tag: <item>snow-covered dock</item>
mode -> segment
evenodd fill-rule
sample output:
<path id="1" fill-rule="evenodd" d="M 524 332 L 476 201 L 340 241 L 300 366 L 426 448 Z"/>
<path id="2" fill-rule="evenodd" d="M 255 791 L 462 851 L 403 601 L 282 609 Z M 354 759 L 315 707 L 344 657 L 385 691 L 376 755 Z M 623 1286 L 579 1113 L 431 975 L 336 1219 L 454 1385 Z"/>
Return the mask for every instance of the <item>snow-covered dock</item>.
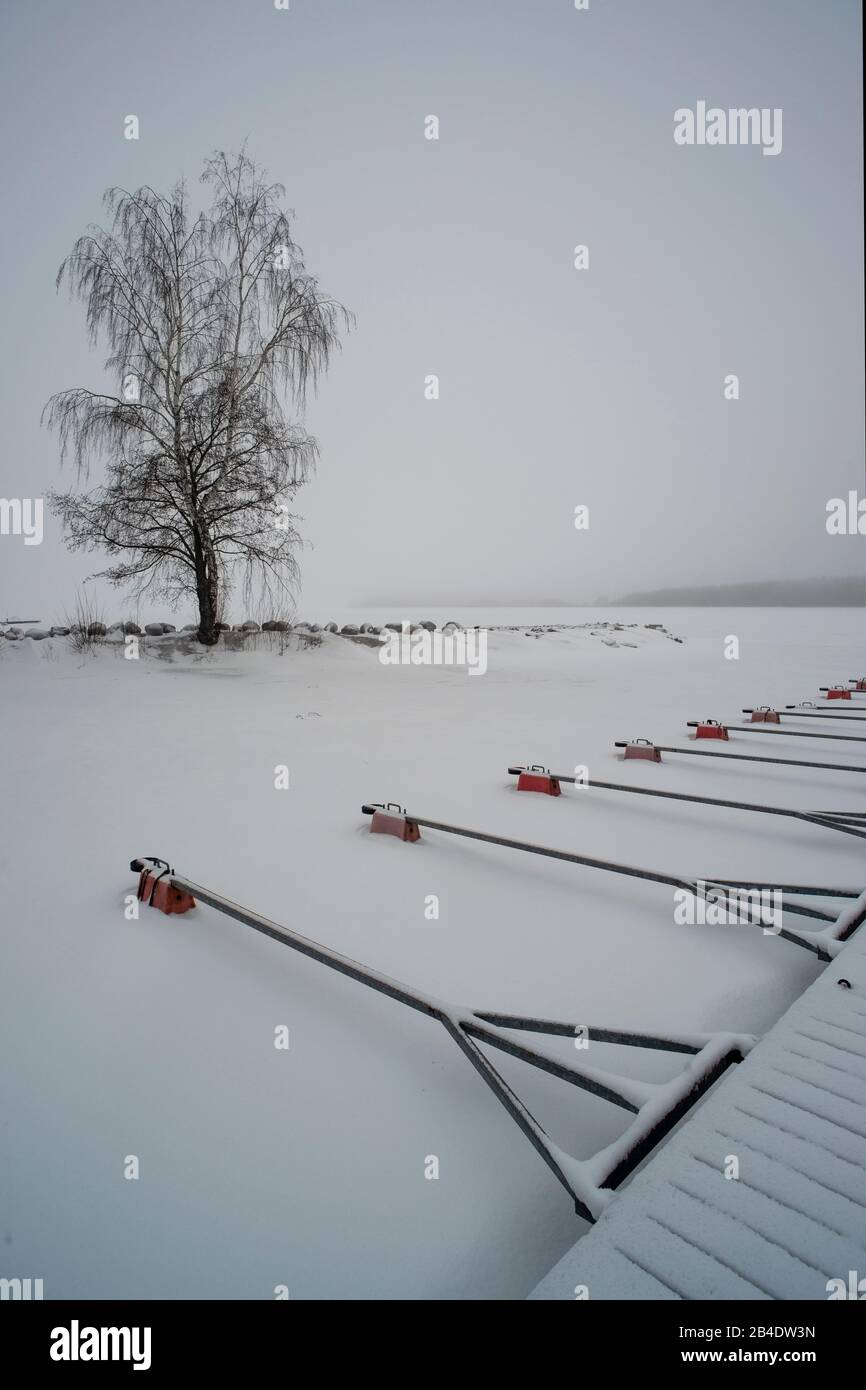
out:
<path id="1" fill-rule="evenodd" d="M 866 929 L 863 925 L 843 947 L 837 957 L 681 1127 L 531 1294 L 532 1299 L 828 1299 L 840 1280 L 848 1289 L 866 1275 Z"/>

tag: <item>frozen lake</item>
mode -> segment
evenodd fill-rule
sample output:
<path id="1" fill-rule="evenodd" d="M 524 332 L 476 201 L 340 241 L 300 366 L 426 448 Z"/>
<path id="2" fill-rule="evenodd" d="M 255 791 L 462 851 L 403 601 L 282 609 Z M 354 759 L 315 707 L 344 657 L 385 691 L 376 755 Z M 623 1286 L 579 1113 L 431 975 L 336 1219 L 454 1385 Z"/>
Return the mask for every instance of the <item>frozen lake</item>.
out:
<path id="1" fill-rule="evenodd" d="M 415 846 L 370 833 L 361 802 L 399 800 L 417 814 L 688 876 L 848 883 L 866 877 L 859 843 L 807 824 L 586 790 L 551 798 L 516 794 L 508 764 L 540 762 L 564 773 L 581 763 L 597 778 L 808 809 L 864 809 L 862 777 L 691 757 L 625 765 L 612 746 L 618 738 L 684 744 L 687 719 L 737 720 L 741 707 L 819 698 L 817 689 L 864 673 L 866 621 L 862 610 L 429 610 L 300 615 L 375 621 L 428 618 L 524 627 L 490 633 L 485 677 L 447 668 L 382 666 L 372 650 L 330 635 L 319 648 L 279 653 L 261 638 L 250 651 L 124 659 L 116 647 L 82 659 L 61 641 L 0 643 L 0 694 L 4 731 L 2 823 L 2 1167 L 0 1276 L 43 1278 L 46 1297 L 272 1298 L 281 1284 L 296 1298 L 523 1298 L 584 1229 L 563 1189 L 440 1027 L 203 907 L 183 917 L 124 918 L 132 856 L 161 854 L 185 875 L 405 982 L 472 1007 L 650 1030 L 763 1032 L 822 969 L 805 950 L 745 927 L 676 926 L 671 890 L 426 831 Z M 560 1145 L 582 1157 L 621 1132 L 623 1112 L 500 1055 L 496 1065 Z M 866 765 L 858 745 L 749 734 L 739 751 Z M 672 1074 L 677 1059 L 606 1048 L 611 1066 L 649 1079 Z M 532 623 L 639 623 L 619 634 L 596 628 L 525 635 Z M 289 768 L 289 790 L 274 789 L 277 766 Z M 289 1028 L 290 1049 L 274 1049 L 278 1027 Z M 129 1155 L 139 1159 L 138 1180 L 123 1176 Z M 728 637 L 739 638 L 739 659 L 724 658 Z M 439 920 L 424 916 L 431 894 L 439 899 Z M 681 644 L 642 625 L 662 622 Z M 424 1176 L 435 1155 L 439 1179 Z"/>

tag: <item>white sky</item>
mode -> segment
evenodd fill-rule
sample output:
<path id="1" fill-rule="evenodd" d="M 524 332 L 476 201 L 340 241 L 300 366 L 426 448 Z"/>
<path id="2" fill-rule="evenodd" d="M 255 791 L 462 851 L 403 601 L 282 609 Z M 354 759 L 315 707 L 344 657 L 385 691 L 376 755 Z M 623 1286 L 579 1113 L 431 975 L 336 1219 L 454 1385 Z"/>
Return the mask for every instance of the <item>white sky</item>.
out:
<path id="1" fill-rule="evenodd" d="M 182 172 L 194 184 L 207 153 L 242 142 L 286 187 L 310 270 L 357 315 L 358 325 L 308 413 L 323 450 L 318 478 L 297 499 L 310 549 L 304 559 L 304 612 L 323 620 L 326 606 L 357 601 L 572 602 L 662 585 L 864 573 L 864 540 L 825 535 L 826 499 L 863 486 L 861 6 L 851 0 L 592 0 L 588 13 L 563 0 L 436 0 L 293 0 L 287 13 L 265 0 L 89 0 L 85 6 L 5 0 L 2 13 L 2 307 L 0 496 L 37 496 L 59 482 L 56 439 L 38 425 L 41 407 L 53 390 L 97 380 L 102 356 L 88 354 L 81 309 L 54 294 L 54 271 L 111 184 L 168 186 Z M 0 608 L 49 619 L 69 604 L 80 578 L 101 567 L 101 557 L 68 556 L 50 519 L 42 547 L 0 536 Z M 673 143 L 673 111 L 703 99 L 713 105 L 783 108 L 783 153 L 766 159 L 758 148 L 680 148 Z M 442 125 L 438 143 L 423 139 L 424 117 L 435 112 Z M 740 401 L 723 400 L 723 376 L 740 375 Z M 572 269 L 575 244 L 590 245 L 590 271 Z M 576 504 L 590 505 L 590 531 L 573 530 Z M 140 116 L 141 140 L 123 139 L 123 117 Z M 441 400 L 424 400 L 426 374 L 440 375 Z"/>

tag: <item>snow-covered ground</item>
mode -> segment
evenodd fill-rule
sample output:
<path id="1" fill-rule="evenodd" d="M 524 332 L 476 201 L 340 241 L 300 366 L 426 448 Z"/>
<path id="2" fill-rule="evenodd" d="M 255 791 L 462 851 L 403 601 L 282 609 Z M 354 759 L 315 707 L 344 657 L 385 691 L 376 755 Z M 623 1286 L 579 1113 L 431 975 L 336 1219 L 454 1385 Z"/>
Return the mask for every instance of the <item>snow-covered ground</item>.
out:
<path id="1" fill-rule="evenodd" d="M 44 1278 L 46 1297 L 271 1297 L 284 1284 L 293 1298 L 504 1298 L 525 1296 L 584 1229 L 564 1191 L 440 1026 L 202 907 L 182 917 L 123 915 L 133 855 L 161 854 L 186 876 L 419 988 L 475 1008 L 659 1031 L 764 1032 L 822 968 L 810 953 L 748 927 L 676 926 L 672 890 L 427 831 L 415 846 L 370 833 L 361 802 L 399 800 L 416 814 L 689 876 L 860 884 L 866 871 L 859 841 L 797 822 L 582 789 L 553 798 L 517 794 L 507 765 L 540 761 L 563 773 L 585 763 L 592 777 L 810 809 L 865 809 L 866 777 L 688 757 L 624 764 L 611 746 L 619 738 L 684 743 L 688 718 L 735 719 L 742 705 L 787 704 L 866 669 L 863 614 L 856 610 L 501 612 L 363 613 L 370 620 L 428 617 L 525 626 L 490 632 L 485 676 L 447 668 L 381 666 L 373 650 L 336 636 L 307 651 L 259 638 L 245 651 L 181 655 L 168 640 L 129 662 L 116 646 L 82 658 L 63 641 L 0 643 L 2 722 L 2 1162 L 0 1276 Z M 605 1103 L 497 1053 L 496 1064 L 559 1144 L 581 1157 L 614 1138 L 628 1118 Z M 740 751 L 866 765 L 860 745 L 749 733 Z M 673 1074 L 676 1058 L 605 1048 L 614 1069 L 653 1080 Z M 597 620 L 640 625 L 617 634 L 596 626 L 527 636 L 529 623 Z M 275 767 L 289 767 L 290 789 L 275 790 Z M 290 1028 L 290 1049 L 273 1047 L 278 1025 Z M 139 1180 L 123 1177 L 127 1155 L 139 1158 Z M 424 916 L 428 895 L 439 896 L 439 921 Z M 728 635 L 740 640 L 739 660 L 724 659 Z M 662 622 L 682 643 L 641 625 Z M 424 1177 L 435 1154 L 440 1177 Z"/>

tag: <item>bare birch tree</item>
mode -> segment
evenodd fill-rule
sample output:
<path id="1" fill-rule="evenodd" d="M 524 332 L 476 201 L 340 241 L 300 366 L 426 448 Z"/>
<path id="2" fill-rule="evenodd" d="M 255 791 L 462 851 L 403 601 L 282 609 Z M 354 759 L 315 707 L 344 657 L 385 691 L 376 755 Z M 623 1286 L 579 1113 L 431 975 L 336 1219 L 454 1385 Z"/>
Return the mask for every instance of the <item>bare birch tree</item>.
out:
<path id="1" fill-rule="evenodd" d="M 211 190 L 211 207 L 194 215 L 183 181 L 163 195 L 146 186 L 132 192 L 112 188 L 105 196 L 108 225 L 90 227 L 61 265 L 56 281 L 84 303 L 90 342 L 108 342 L 106 368 L 117 389 L 99 392 L 81 386 L 57 393 L 47 403 L 43 417 L 59 434 L 61 459 L 73 454 L 77 486 L 51 496 L 71 549 L 104 550 L 117 561 L 102 574 L 114 583 L 165 596 L 172 602 L 194 593 L 198 605 L 200 641 L 212 645 L 228 591 L 236 581 L 270 599 L 285 597 L 298 577 L 292 498 L 314 465 L 319 448 L 302 423 L 306 394 L 325 370 L 351 317 L 343 307 L 323 294 L 292 237 L 290 217 L 281 207 L 285 193 L 244 152 L 215 154 L 206 162 L 201 181 Z M 104 464 L 104 479 L 87 490 L 90 468 Z"/>

